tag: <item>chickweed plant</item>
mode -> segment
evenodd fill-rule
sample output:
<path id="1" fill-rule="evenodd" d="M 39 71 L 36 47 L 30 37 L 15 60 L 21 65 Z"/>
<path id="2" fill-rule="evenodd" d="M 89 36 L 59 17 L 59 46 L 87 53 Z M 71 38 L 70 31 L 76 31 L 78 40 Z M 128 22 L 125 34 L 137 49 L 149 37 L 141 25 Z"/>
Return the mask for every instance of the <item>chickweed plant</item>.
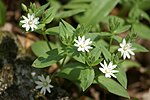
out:
<path id="1" fill-rule="evenodd" d="M 47 93 L 52 93 L 49 89 L 53 87 L 50 83 L 52 78 L 59 77 L 64 78 L 69 80 L 78 86 L 83 91 L 87 90 L 92 84 L 96 84 L 112 93 L 126 98 L 130 98 L 127 91 L 127 80 L 125 70 L 127 68 L 122 66 L 133 61 L 136 52 L 147 52 L 148 50 L 142 46 L 136 43 L 137 35 L 136 29 L 134 28 L 132 22 L 136 20 L 131 15 L 136 12 L 130 12 L 128 20 L 122 19 L 121 17 L 109 15 L 110 11 L 119 3 L 119 0 L 71 0 L 68 4 L 64 5 L 59 4 L 57 1 L 53 0 L 46 4 L 39 7 L 37 7 L 34 3 L 30 3 L 30 6 L 28 7 L 22 3 L 22 7 L 25 13 L 21 18 L 20 24 L 25 31 L 29 32 L 33 31 L 44 36 L 45 40 L 35 42 L 31 47 L 37 58 L 33 63 L 33 67 L 40 68 L 44 68 L 49 67 L 56 63 L 59 69 L 54 74 L 50 75 L 45 79 L 43 75 L 38 77 L 41 82 L 37 81 L 35 83 L 39 85 L 35 88 L 38 89 L 42 88 L 41 93 L 45 94 L 47 90 Z M 62 18 L 68 19 L 71 15 L 78 23 L 77 27 L 74 27 Z M 47 37 L 52 35 L 55 37 L 55 42 L 49 41 Z M 57 26 L 50 27 L 51 21 L 58 23 Z M 86 5 L 82 6 L 81 2 Z M 106 28 L 103 27 L 105 24 Z"/>

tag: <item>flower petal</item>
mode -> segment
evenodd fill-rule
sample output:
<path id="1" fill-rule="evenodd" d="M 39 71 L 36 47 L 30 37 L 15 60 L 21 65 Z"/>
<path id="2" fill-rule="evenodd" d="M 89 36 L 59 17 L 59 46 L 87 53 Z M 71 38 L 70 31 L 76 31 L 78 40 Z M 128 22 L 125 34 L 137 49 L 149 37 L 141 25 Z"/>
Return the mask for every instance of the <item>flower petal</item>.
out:
<path id="1" fill-rule="evenodd" d="M 98 69 L 103 73 L 105 73 L 105 69 L 101 68 Z"/>
<path id="2" fill-rule="evenodd" d="M 106 73 L 105 76 L 107 78 L 111 78 L 111 75 L 108 73 Z"/>

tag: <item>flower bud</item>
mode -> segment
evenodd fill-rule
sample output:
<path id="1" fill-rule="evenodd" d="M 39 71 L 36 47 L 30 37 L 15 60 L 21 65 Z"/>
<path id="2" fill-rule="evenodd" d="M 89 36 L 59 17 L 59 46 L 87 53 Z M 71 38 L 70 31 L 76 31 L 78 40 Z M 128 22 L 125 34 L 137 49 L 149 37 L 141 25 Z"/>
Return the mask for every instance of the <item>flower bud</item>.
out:
<path id="1" fill-rule="evenodd" d="M 22 3 L 21 5 L 23 10 L 23 11 L 27 12 L 27 6 L 26 5 Z"/>

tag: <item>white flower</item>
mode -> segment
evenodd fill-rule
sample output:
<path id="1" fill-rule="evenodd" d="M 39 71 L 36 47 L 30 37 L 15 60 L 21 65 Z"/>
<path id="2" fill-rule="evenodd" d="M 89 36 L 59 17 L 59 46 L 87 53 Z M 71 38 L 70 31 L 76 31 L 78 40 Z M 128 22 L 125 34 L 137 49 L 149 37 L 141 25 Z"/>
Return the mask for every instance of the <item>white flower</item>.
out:
<path id="1" fill-rule="evenodd" d="M 38 22 L 39 18 L 35 18 L 34 14 L 29 14 L 28 12 L 27 17 L 26 16 L 22 16 L 24 20 L 19 21 L 24 24 L 22 25 L 23 29 L 24 27 L 26 31 L 29 31 L 31 27 L 31 31 L 34 31 L 34 29 L 37 29 L 37 24 L 39 24 L 39 20 Z"/>
<path id="2" fill-rule="evenodd" d="M 93 42 L 89 40 L 91 39 L 89 38 L 85 40 L 85 36 L 82 36 L 82 39 L 79 35 L 78 37 L 78 40 L 75 40 L 75 42 L 74 46 L 78 47 L 78 51 L 80 51 L 85 52 L 85 51 L 89 52 L 89 49 L 92 49 L 91 45 L 90 47 L 89 45 Z"/>
<path id="3" fill-rule="evenodd" d="M 34 88 L 38 89 L 42 88 L 40 92 L 41 93 L 45 95 L 46 91 L 47 90 L 50 94 L 51 92 L 50 88 L 52 88 L 54 87 L 50 84 L 51 80 L 48 75 L 46 78 L 46 80 L 42 74 L 42 76 L 38 76 L 38 79 L 41 81 L 36 81 L 34 82 L 38 85 Z"/>
<path id="4" fill-rule="evenodd" d="M 124 60 L 125 59 L 127 58 L 125 57 L 130 58 L 130 54 L 133 55 L 134 55 L 136 54 L 132 51 L 136 49 L 134 48 L 132 48 L 132 44 L 130 43 L 126 43 L 126 40 L 124 38 L 121 44 L 120 42 L 120 48 L 117 50 L 121 52 L 121 57 L 122 55 Z"/>
<path id="5" fill-rule="evenodd" d="M 99 68 L 100 71 L 105 74 L 105 77 L 107 77 L 107 78 L 111 78 L 111 75 L 112 77 L 116 78 L 116 76 L 114 75 L 114 73 L 120 72 L 116 70 L 112 70 L 117 67 L 117 65 L 113 65 L 113 63 L 111 62 L 107 65 L 106 61 L 104 60 L 104 64 L 100 63 L 101 67 Z M 102 67 L 102 68 L 101 68 Z"/>

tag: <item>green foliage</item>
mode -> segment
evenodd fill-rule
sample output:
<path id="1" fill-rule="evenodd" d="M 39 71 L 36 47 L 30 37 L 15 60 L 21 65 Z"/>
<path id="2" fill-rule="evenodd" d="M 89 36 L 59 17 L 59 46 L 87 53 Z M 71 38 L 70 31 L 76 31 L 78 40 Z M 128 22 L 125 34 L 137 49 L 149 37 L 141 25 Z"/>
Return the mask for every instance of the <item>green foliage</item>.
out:
<path id="1" fill-rule="evenodd" d="M 91 51 L 88 56 L 88 60 L 87 58 L 86 61 L 89 66 L 95 66 L 99 64 L 99 63 L 104 59 L 100 58 L 101 52 L 102 52 L 100 48 L 95 48 L 92 50 Z"/>
<path id="2" fill-rule="evenodd" d="M 72 16 L 85 11 L 84 9 L 74 9 L 76 10 L 63 11 L 59 12 L 56 16 L 56 18 L 64 18 Z"/>
<path id="3" fill-rule="evenodd" d="M 62 20 L 59 24 L 59 33 L 61 34 L 59 34 L 62 40 L 62 42 L 66 45 L 70 45 L 71 42 L 72 44 L 73 38 L 72 37 L 75 30 L 71 25 L 66 22 Z"/>
<path id="4" fill-rule="evenodd" d="M 102 53 L 104 56 L 106 60 L 111 60 L 111 54 L 108 50 L 104 45 L 100 45 L 100 46 Z"/>
<path id="5" fill-rule="evenodd" d="M 148 52 L 150 50 L 148 50 L 144 47 L 136 43 L 133 43 L 133 45 L 135 48 L 135 52 Z"/>
<path id="6" fill-rule="evenodd" d="M 36 16 L 41 16 L 45 10 L 49 5 L 49 3 L 46 4 L 40 7 L 34 11 Z"/>
<path id="7" fill-rule="evenodd" d="M 143 24 L 139 23 L 140 24 L 133 24 L 132 26 L 134 30 L 137 34 L 138 36 L 144 39 L 150 39 L 150 28 L 147 26 Z"/>
<path id="8" fill-rule="evenodd" d="M 126 98 L 130 98 L 130 97 L 125 89 L 119 84 L 113 80 L 111 79 L 109 79 L 103 76 L 99 76 L 96 80 L 97 83 L 105 87 L 108 91 L 112 93 Z"/>
<path id="9" fill-rule="evenodd" d="M 64 9 L 83 9 L 84 10 L 88 8 L 88 4 L 86 3 L 71 3 L 70 1 L 70 3 L 63 6 Z"/>
<path id="10" fill-rule="evenodd" d="M 38 41 L 32 44 L 31 48 L 34 54 L 38 57 L 44 54 L 50 50 L 49 46 L 48 45 L 47 41 L 41 41 L 43 40 L 39 41 Z M 56 49 L 57 48 L 59 52 L 61 52 L 61 48 L 59 44 L 58 43 L 56 44 L 49 42 L 49 43 L 52 48 L 52 49 Z"/>
<path id="11" fill-rule="evenodd" d="M 35 42 L 34 44 L 32 44 L 31 48 L 35 55 L 38 56 L 42 55 L 50 50 L 48 46 L 46 41 L 39 41 Z"/>
<path id="12" fill-rule="evenodd" d="M 2 0 L 0 0 L 0 26 L 4 25 L 4 24 L 6 20 L 6 8 Z"/>
<path id="13" fill-rule="evenodd" d="M 149 21 L 150 21 L 150 18 L 148 14 L 144 11 L 136 6 L 134 6 L 129 13 L 129 17 L 130 19 L 135 21 L 139 19 L 143 18 Z"/>
<path id="14" fill-rule="evenodd" d="M 126 89 L 127 89 L 127 79 L 126 74 L 123 68 L 124 67 L 119 66 L 118 69 L 119 73 L 116 74 L 117 78 L 117 79 L 122 86 Z"/>
<path id="15" fill-rule="evenodd" d="M 44 68 L 52 65 L 53 64 L 54 64 L 61 60 L 63 57 L 61 54 L 61 53 L 58 52 L 58 49 L 54 49 L 52 50 L 51 50 L 45 53 L 40 56 L 33 62 L 32 66 L 38 68 Z"/>
<path id="16" fill-rule="evenodd" d="M 131 67 L 137 67 L 138 68 L 142 66 L 137 62 L 129 60 L 126 60 L 120 64 L 120 68 L 121 67 L 125 69 L 127 69 Z"/>
<path id="17" fill-rule="evenodd" d="M 93 82 L 95 74 L 93 69 L 83 64 L 79 63 L 71 63 L 73 64 L 69 64 L 65 66 L 64 67 L 60 72 L 55 75 L 58 76 L 59 76 L 70 80 L 82 88 L 83 91 L 85 91 Z"/>
<path id="18" fill-rule="evenodd" d="M 46 12 L 45 12 L 43 16 L 45 17 L 42 19 L 42 23 L 48 24 L 49 23 L 54 19 L 57 9 L 57 7 L 50 7 L 52 8 L 48 8 Z"/>
<path id="19" fill-rule="evenodd" d="M 71 0 L 70 3 L 80 3 L 91 2 L 93 0 Z"/>
<path id="20" fill-rule="evenodd" d="M 73 58 L 77 61 L 82 63 L 85 64 L 85 59 L 84 55 L 77 52 L 75 52 L 73 56 Z"/>
<path id="21" fill-rule="evenodd" d="M 110 0 L 93 0 L 91 4 L 90 3 L 89 7 L 86 12 L 85 12 L 83 16 L 78 16 L 77 19 L 79 22 L 80 23 L 88 25 L 94 25 L 98 23 L 104 19 L 104 17 L 106 17 L 115 6 L 119 1 L 120 0 L 112 0 L 114 1 Z"/>
<path id="22" fill-rule="evenodd" d="M 109 29 L 111 33 L 116 34 L 122 33 L 125 32 L 130 29 L 131 25 L 125 25 L 125 21 L 122 19 L 118 17 L 114 16 L 109 16 L 109 24 L 108 22 L 109 26 Z"/>
<path id="23" fill-rule="evenodd" d="M 59 27 L 57 25 L 56 27 L 52 27 L 47 29 L 45 32 L 45 34 L 52 35 L 59 35 Z"/>
<path id="24" fill-rule="evenodd" d="M 148 26 L 141 23 L 141 19 L 145 19 L 146 21 L 150 21 L 150 17 L 144 10 L 149 8 L 148 6 L 144 8 L 145 1 L 136 0 L 137 2 L 133 0 L 120 0 L 120 5 L 124 8 L 118 11 L 118 16 L 109 15 L 113 9 L 119 2 L 119 0 L 69 0 L 67 4 L 62 4 L 57 0 L 50 0 L 47 4 L 37 8 L 34 3 L 30 3 L 30 8 L 27 8 L 23 3 L 22 6 L 23 10 L 28 13 L 35 13 L 36 17 L 40 17 L 40 22 L 37 26 L 36 32 L 44 35 L 54 35 L 53 43 L 47 40 L 45 41 L 38 41 L 32 45 L 32 50 L 38 58 L 33 62 L 33 66 L 37 68 L 45 68 L 57 63 L 60 70 L 54 73 L 54 76 L 65 78 L 71 81 L 75 84 L 79 86 L 84 91 L 90 87 L 92 83 L 98 84 L 106 89 L 112 93 L 126 98 L 130 98 L 126 90 L 127 88 L 127 79 L 125 69 L 132 67 L 140 67 L 140 64 L 134 61 L 122 59 L 122 55 L 118 50 L 120 46 L 124 38 L 127 43 L 131 43 L 133 48 L 134 48 L 133 52 L 149 52 L 146 48 L 136 43 L 136 34 L 141 38 L 150 39 L 150 30 Z M 109 73 L 110 71 L 104 73 L 99 70 L 98 67 L 102 66 L 98 63 L 103 63 L 104 59 L 107 63 L 110 62 L 118 66 L 114 69 L 120 72 L 113 74 L 117 77 L 116 80 L 108 78 L 106 78 L 106 73 Z M 87 51 L 83 52 L 78 49 L 81 47 L 80 49 L 86 47 L 87 45 L 92 48 Z M 72 25 L 73 21 L 77 22 L 76 29 Z M 127 14 L 126 11 L 129 13 L 126 19 L 121 15 Z M 122 50 L 130 49 L 126 44 Z M 85 39 L 79 39 L 79 37 L 84 37 L 85 35 Z M 74 44 L 79 42 L 79 47 Z M 105 73 L 105 77 L 101 75 Z M 60 19 L 64 17 L 66 19 Z"/>

